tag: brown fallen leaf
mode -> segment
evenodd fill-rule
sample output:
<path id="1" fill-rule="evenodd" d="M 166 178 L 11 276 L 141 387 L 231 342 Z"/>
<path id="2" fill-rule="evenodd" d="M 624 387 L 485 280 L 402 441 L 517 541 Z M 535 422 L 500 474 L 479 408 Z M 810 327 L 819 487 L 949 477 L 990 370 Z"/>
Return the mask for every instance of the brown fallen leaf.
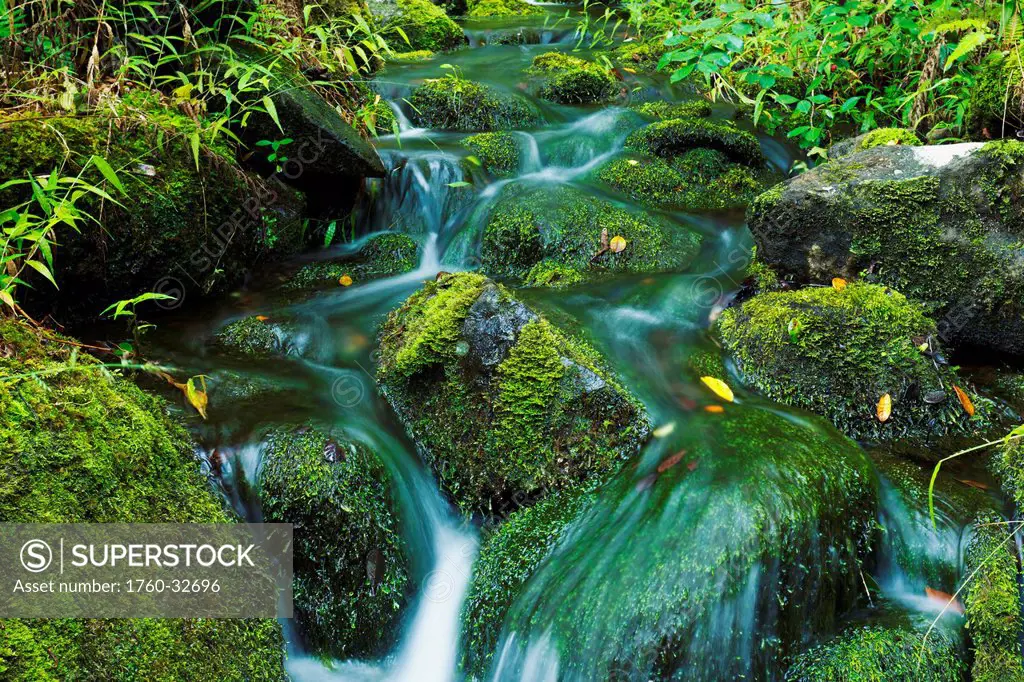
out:
<path id="1" fill-rule="evenodd" d="M 886 393 L 879 400 L 876 409 L 876 415 L 880 422 L 884 423 L 889 420 L 892 408 L 892 402 L 890 394 Z"/>
<path id="2" fill-rule="evenodd" d="M 833 288 L 837 291 L 843 291 L 847 286 L 847 281 L 842 278 L 837 277 L 832 279 L 831 283 Z"/>
<path id="3" fill-rule="evenodd" d="M 263 322 L 268 321 L 269 317 L 265 315 L 257 315 L 255 319 L 258 321 Z"/>
<path id="4" fill-rule="evenodd" d="M 953 387 L 955 393 L 960 403 L 964 410 L 969 416 L 973 417 L 975 413 L 975 408 L 970 398 L 966 392 L 958 386 L 954 384 Z"/>
<path id="5" fill-rule="evenodd" d="M 951 595 L 942 591 L 926 587 L 925 591 L 928 598 L 945 606 L 948 604 L 948 610 L 962 615 L 965 611 L 963 606 L 958 599 Z"/>
<path id="6" fill-rule="evenodd" d="M 678 464 L 685 455 L 687 451 L 682 450 L 664 459 L 657 467 L 657 472 L 660 474 Z"/>
<path id="7" fill-rule="evenodd" d="M 687 464 L 687 469 L 691 472 L 693 472 L 698 466 L 699 459 L 694 459 L 696 460 L 693 460 Z"/>
<path id="8" fill-rule="evenodd" d="M 978 481 L 967 479 L 955 479 L 959 482 L 970 487 L 980 490 L 989 490 L 989 486 L 986 484 Z"/>

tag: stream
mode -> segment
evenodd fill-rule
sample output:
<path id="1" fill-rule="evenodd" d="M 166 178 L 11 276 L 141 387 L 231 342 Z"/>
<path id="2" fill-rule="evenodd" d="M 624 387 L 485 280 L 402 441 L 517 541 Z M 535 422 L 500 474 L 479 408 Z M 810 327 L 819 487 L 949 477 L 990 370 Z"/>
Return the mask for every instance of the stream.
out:
<path id="1" fill-rule="evenodd" d="M 389 64 L 373 85 L 398 113 L 402 132 L 376 141 L 389 175 L 369 181 L 357 208 L 356 241 L 315 255 L 327 259 L 354 251 L 369 234 L 402 231 L 418 240 L 421 261 L 415 271 L 285 302 L 275 289 L 275 273 L 216 308 L 161 324 L 154 342 L 161 361 L 215 378 L 229 375 L 276 385 L 269 398 L 238 410 L 211 393 L 209 419 L 196 428 L 211 474 L 239 513 L 252 522 L 261 520 L 259 504 L 252 491 L 261 458 L 261 439 L 269 427 L 318 419 L 338 426 L 377 454 L 392 472 L 403 535 L 409 547 L 416 598 L 406 608 L 399 645 L 379 661 L 328 661 L 308 654 L 288 621 L 282 621 L 289 644 L 288 672 L 297 680 L 380 680 L 448 682 L 465 679 L 459 669 L 463 606 L 482 538 L 478 525 L 465 521 L 447 501 L 373 379 L 376 331 L 386 314 L 439 272 L 477 270 L 483 216 L 509 181 L 541 186 L 564 184 L 624 205 L 630 201 L 591 181 L 593 169 L 621 149 L 630 130 L 644 124 L 622 106 L 559 106 L 532 97 L 521 88 L 521 73 L 538 53 L 575 48 L 574 25 L 553 24 L 551 18 L 566 13 L 563 5 L 551 7 L 553 17 L 466 23 L 467 47 L 420 62 Z M 488 677 L 495 682 L 613 679 L 780 680 L 786 671 L 768 653 L 783 634 L 764 629 L 781 580 L 779 565 L 758 561 L 726 592 L 679 552 L 714 547 L 721 537 L 747 522 L 784 526 L 797 482 L 771 459 L 751 472 L 748 453 L 695 407 L 708 394 L 686 365 L 693 353 L 718 351 L 707 332 L 711 320 L 740 289 L 753 245 L 740 210 L 696 214 L 668 213 L 666 217 L 704 236 L 701 252 L 684 273 L 620 276 L 568 289 L 518 288 L 516 293 L 527 305 L 591 342 L 647 409 L 658 434 L 632 464 L 596 494 L 598 500 L 529 581 L 498 634 Z M 826 618 L 809 613 L 796 638 L 807 645 L 823 641 L 847 624 L 901 621 L 932 623 L 962 638 L 962 617 L 925 595 L 927 586 L 953 594 L 962 576 L 968 519 L 940 498 L 938 530 L 932 530 L 925 508 L 908 506 L 880 471 L 882 493 L 877 523 L 885 529 L 867 575 L 829 555 L 821 538 L 808 538 L 806 562 L 821 562 L 822 571 L 854 571 L 853 606 Z M 466 78 L 532 99 L 545 123 L 517 133 L 527 150 L 517 178 L 493 180 L 466 170 L 463 133 L 418 129 L 409 122 L 406 99 L 417 84 L 454 68 Z M 652 658 L 639 633 L 653 625 L 637 616 L 626 601 L 642 584 L 653 602 L 706 592 L 698 624 L 674 642 L 673 656 Z M 291 321 L 287 358 L 240 361 L 209 346 L 208 339 L 228 322 L 254 313 Z M 779 435 L 795 453 L 815 440 L 842 438 L 824 421 L 738 389 L 733 414 L 771 413 L 789 425 Z M 686 486 L 647 495 L 642 480 L 658 462 L 698 441 L 704 455 Z M 623 74 L 630 101 L 683 100 L 696 96 L 664 75 Z M 786 173 L 798 155 L 786 142 L 759 135 L 764 155 L 778 172 Z M 776 517 L 754 519 L 744 503 L 750 475 L 769 482 L 756 490 L 758 506 Z M 893 556 L 907 546 L 922 560 L 910 569 Z M 705 513 L 712 499 L 736 511 L 731 515 Z M 734 118 L 732 108 L 715 104 L 714 118 Z M 820 580 L 811 576 L 796 589 L 816 590 Z M 947 475 L 985 481 L 983 471 Z M 508 35 L 528 44 L 498 45 Z"/>

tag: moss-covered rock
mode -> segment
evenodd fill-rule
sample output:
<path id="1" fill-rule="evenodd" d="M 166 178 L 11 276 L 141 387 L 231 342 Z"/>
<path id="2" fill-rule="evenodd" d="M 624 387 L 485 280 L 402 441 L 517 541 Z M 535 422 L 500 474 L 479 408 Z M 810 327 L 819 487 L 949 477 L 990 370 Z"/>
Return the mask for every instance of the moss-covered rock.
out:
<path id="1" fill-rule="evenodd" d="M 794 291 L 761 294 L 722 315 L 717 328 L 726 349 L 733 355 L 747 383 L 772 399 L 822 414 L 855 439 L 872 441 L 923 440 L 972 434 L 991 425 L 992 402 L 968 391 L 977 411 L 973 418 L 966 414 L 951 386 L 962 382 L 954 371 L 932 360 L 941 353 L 935 325 L 919 306 L 887 287 L 854 282 L 840 290 L 830 287 L 815 287 Z M 877 404 L 885 393 L 892 397 L 892 415 L 884 424 L 875 417 Z M 922 351 L 918 346 L 931 343 Z"/>
<path id="2" fill-rule="evenodd" d="M 963 594 L 967 623 L 974 653 L 974 660 L 971 671 L 974 682 L 1019 682 L 1024 679 L 1024 667 L 1019 644 L 1022 633 L 1021 604 L 1019 590 L 1019 568 L 1016 549 L 1012 535 L 1001 517 L 993 515 L 979 523 L 968 545 L 966 556 L 966 574 L 969 578 L 964 587 Z"/>
<path id="3" fill-rule="evenodd" d="M 57 227 L 53 255 L 58 291 L 41 277 L 27 277 L 34 289 L 19 288 L 21 303 L 40 318 L 49 312 L 64 323 L 96 318 L 109 304 L 145 291 L 183 289 L 180 300 L 193 301 L 209 293 L 222 291 L 243 279 L 248 269 L 263 259 L 291 254 L 301 246 L 302 198 L 286 188 L 269 186 L 239 170 L 229 149 L 220 145 L 201 151 L 198 170 L 187 138 L 197 128 L 193 121 L 151 99 L 130 98 L 115 116 L 6 118 L 2 126 L 5 145 L 0 150 L 0 177 L 8 179 L 47 175 L 60 168 L 65 176 L 75 176 L 88 166 L 83 179 L 117 194 L 89 158 L 100 155 L 117 171 L 126 192 L 118 204 L 88 194 L 76 204 L 99 221 L 83 223 L 80 234 L 66 226 Z M 0 191 L 0 206 L 13 206 L 28 197 L 21 187 Z"/>
<path id="4" fill-rule="evenodd" d="M 288 327 L 276 321 L 272 321 L 261 315 L 252 315 L 231 322 L 218 331 L 214 337 L 213 344 L 223 351 L 237 355 L 258 358 L 289 354 Z"/>
<path id="5" fill-rule="evenodd" d="M 507 290 L 478 274 L 442 274 L 390 314 L 381 331 L 378 376 L 379 383 L 448 494 L 465 511 L 498 515 L 510 499 L 531 497 L 548 490 L 572 488 L 589 479 L 607 476 L 638 450 L 650 431 L 645 409 L 603 368 L 596 352 L 585 343 L 570 338 L 514 298 Z"/>
<path id="6" fill-rule="evenodd" d="M 260 498 L 265 521 L 294 524 L 294 596 L 298 624 L 305 639 L 316 653 L 350 657 L 367 657 L 385 654 L 394 642 L 399 613 L 409 590 L 408 561 L 399 531 L 385 465 L 364 446 L 339 433 L 327 433 L 310 427 L 294 431 L 276 430 L 268 436 L 259 473 Z"/>
<path id="7" fill-rule="evenodd" d="M 344 276 L 348 275 L 355 285 L 372 279 L 402 274 L 414 270 L 418 262 L 418 246 L 415 240 L 405 234 L 393 233 L 384 233 L 372 237 L 355 253 L 341 258 L 316 262 L 305 265 L 285 283 L 284 289 L 302 289 L 336 287 Z"/>
<path id="8" fill-rule="evenodd" d="M 660 100 L 632 105 L 630 108 L 646 117 L 661 120 L 704 118 L 710 117 L 712 113 L 711 103 L 705 99 L 702 98 L 677 102 L 672 102 Z"/>
<path id="9" fill-rule="evenodd" d="M 412 108 L 411 117 L 416 126 L 465 131 L 491 131 L 527 127 L 537 122 L 540 116 L 525 100 L 512 95 L 499 93 L 490 87 L 455 76 L 449 75 L 443 78 L 427 80 L 415 90 L 409 101 Z"/>
<path id="10" fill-rule="evenodd" d="M 469 0 L 467 16 L 471 18 L 500 17 L 510 17 L 543 14 L 544 10 L 537 6 L 522 0 Z"/>
<path id="11" fill-rule="evenodd" d="M 837 276 L 851 279 L 867 269 L 869 277 L 925 304 L 926 312 L 940 322 L 939 331 L 947 342 L 968 343 L 1014 353 L 1024 350 L 1024 270 L 1020 266 L 1024 235 L 1024 143 L 1006 142 L 936 146 L 882 145 L 837 159 L 787 181 L 760 196 L 751 207 L 748 221 L 758 247 L 758 257 L 784 277 L 799 283 L 827 283 Z"/>
<path id="12" fill-rule="evenodd" d="M 699 250 L 700 237 L 682 225 L 663 217 L 631 212 L 572 187 L 533 187 L 525 185 L 510 185 L 503 190 L 487 220 L 483 236 L 482 259 L 485 270 L 496 275 L 517 277 L 531 285 L 564 285 L 615 272 L 641 273 L 679 271 L 685 269 Z M 626 240 L 625 248 L 616 253 L 611 250 L 601 254 L 601 235 L 605 229 L 609 239 L 620 236 Z"/>
<path id="13" fill-rule="evenodd" d="M 958 641 L 940 629 L 932 631 L 925 640 L 925 631 L 906 627 L 893 627 L 869 625 L 849 629 L 827 643 L 815 647 L 799 655 L 784 678 L 788 682 L 962 682 L 967 667 Z"/>
<path id="14" fill-rule="evenodd" d="M 515 136 L 508 132 L 499 132 L 481 133 L 464 138 L 462 143 L 480 162 L 482 168 L 487 172 L 495 176 L 507 176 L 514 175 L 520 165 L 520 146 Z"/>
<path id="15" fill-rule="evenodd" d="M 534 505 L 514 512 L 495 530 L 484 539 L 474 568 L 472 584 L 463 609 L 463 669 L 473 674 L 483 674 L 493 654 L 497 649 L 504 619 L 523 586 L 566 531 L 570 524 L 592 500 L 592 494 L 570 492 L 550 496 Z"/>
<path id="16" fill-rule="evenodd" d="M 833 159 L 875 147 L 884 145 L 893 146 L 898 145 L 919 146 L 923 143 L 914 131 L 903 128 L 881 128 L 838 142 L 829 148 L 829 157 Z"/>
<path id="17" fill-rule="evenodd" d="M 631 153 L 613 160 L 597 171 L 600 179 L 636 200 L 650 205 L 685 210 L 712 210 L 746 206 L 764 187 L 768 177 L 762 166 L 764 159 L 756 137 L 727 123 L 698 119 L 671 119 L 656 122 L 630 134 L 626 142 L 626 151 Z"/>
<path id="18" fill-rule="evenodd" d="M 1024 127 L 1024 82 L 1022 82 L 1020 57 L 1016 50 L 1011 50 L 1006 54 L 1000 51 L 994 51 L 986 56 L 975 74 L 975 79 L 967 101 L 966 126 L 972 138 L 985 140 L 995 138 L 1012 137 Z"/>
<path id="19" fill-rule="evenodd" d="M 54 335 L 37 333 L 15 322 L 0 320 L 0 411 L 4 416 L 0 429 L 0 465 L 5 473 L 0 488 L 0 521 L 7 523 L 220 523 L 231 521 L 202 475 L 186 431 L 167 415 L 165 404 L 103 368 L 86 356 L 78 356 L 72 369 L 72 347 Z M 78 619 L 16 620 L 0 620 L 0 678 L 15 680 L 99 679 L 125 681 L 143 679 L 229 679 L 284 680 L 281 627 L 273 620 L 125 619 L 86 620 Z"/>
<path id="20" fill-rule="evenodd" d="M 561 104 L 590 104 L 610 101 L 618 95 L 618 84 L 612 72 L 605 66 L 560 52 L 548 52 L 535 57 L 529 70 L 531 74 L 541 77 L 538 93 L 542 98 Z"/>
<path id="21" fill-rule="evenodd" d="M 396 61 L 415 62 L 426 61 L 434 57 L 435 53 L 429 50 L 414 50 L 412 51 L 400 52 L 396 53 L 390 57 L 390 61 Z"/>
<path id="22" fill-rule="evenodd" d="M 780 677 L 785 659 L 813 633 L 833 628 L 861 591 L 857 562 L 869 546 L 874 518 L 875 486 L 871 464 L 857 446 L 824 424 L 795 422 L 770 412 L 731 405 L 722 414 L 704 416 L 691 423 L 665 459 L 622 471 L 587 506 L 586 522 L 573 524 L 567 533 L 557 506 L 537 509 L 535 521 L 500 529 L 483 547 L 480 562 L 485 566 L 506 556 L 514 577 L 507 581 L 485 572 L 489 585 L 473 585 L 470 612 L 498 618 L 510 588 L 517 592 L 504 619 L 504 632 L 518 635 L 499 646 L 506 665 L 521 665 L 528 654 L 523 649 L 543 635 L 560 667 L 583 679 L 681 679 L 705 681 Z M 485 630 L 470 622 L 470 642 Z M 521 548 L 529 559 L 523 563 L 511 558 Z M 519 576 L 537 566 L 527 581 Z M 479 652 L 491 641 L 481 639 Z"/>
<path id="23" fill-rule="evenodd" d="M 465 42 L 465 37 L 461 28 L 447 16 L 444 10 L 428 0 L 367 0 L 367 5 L 378 28 L 393 46 L 408 45 L 412 51 L 427 50 L 433 52 L 442 52 L 462 46 Z M 408 44 L 399 31 L 404 32 Z"/>
<path id="24" fill-rule="evenodd" d="M 633 41 L 624 42 L 612 50 L 615 60 L 627 68 L 647 72 L 656 72 L 659 62 L 665 51 L 664 46 L 660 40 L 654 40 L 649 42 Z"/>

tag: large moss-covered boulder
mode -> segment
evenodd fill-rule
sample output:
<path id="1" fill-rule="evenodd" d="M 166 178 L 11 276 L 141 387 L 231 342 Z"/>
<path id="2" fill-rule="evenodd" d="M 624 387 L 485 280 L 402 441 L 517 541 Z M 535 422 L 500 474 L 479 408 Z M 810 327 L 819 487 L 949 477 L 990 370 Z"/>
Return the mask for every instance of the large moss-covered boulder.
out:
<path id="1" fill-rule="evenodd" d="M 972 143 L 943 146 L 881 145 L 837 159 L 796 177 L 759 196 L 749 211 L 749 224 L 758 247 L 758 258 L 775 269 L 780 276 L 801 283 L 826 283 L 838 275 L 850 279 L 865 271 L 873 278 L 924 304 L 927 312 L 939 321 L 943 340 L 982 346 L 1020 355 L 1024 347 L 1024 235 L 1024 143 L 1006 141 L 984 145 Z"/>
<path id="2" fill-rule="evenodd" d="M 728 123 L 697 118 L 681 118 L 657 121 L 630 134 L 626 142 L 626 153 L 601 167 L 597 173 L 598 178 L 637 201 L 651 206 L 683 210 L 712 210 L 744 207 L 762 190 L 770 178 L 756 137 Z"/>
<path id="3" fill-rule="evenodd" d="M 367 0 L 367 4 L 376 25 L 394 47 L 408 44 L 408 49 L 440 52 L 454 49 L 465 44 L 465 37 L 461 28 L 449 18 L 443 9 L 428 0 Z"/>
<path id="4" fill-rule="evenodd" d="M 562 104 L 592 104 L 610 101 L 618 95 L 618 84 L 612 72 L 603 65 L 560 52 L 549 52 L 537 56 L 533 59 L 529 72 L 539 78 L 538 94 L 545 99 Z"/>
<path id="5" fill-rule="evenodd" d="M 746 382 L 771 399 L 822 414 L 855 439 L 870 441 L 918 441 L 968 435 L 991 426 L 991 402 L 963 387 L 975 410 L 973 417 L 968 414 L 952 387 L 964 383 L 944 362 L 934 322 L 926 316 L 920 306 L 884 286 L 854 282 L 841 289 L 816 286 L 795 291 L 764 293 L 724 312 L 716 327 L 726 349 L 732 354 Z M 892 401 L 891 416 L 884 422 L 877 417 L 878 402 L 887 393 Z"/>
<path id="6" fill-rule="evenodd" d="M 509 185 L 499 195 L 484 227 L 482 257 L 485 270 L 491 274 L 516 277 L 530 285 L 566 286 L 611 273 L 643 273 L 679 271 L 685 269 L 699 251 L 700 237 L 683 225 L 658 215 L 633 212 L 570 186 Z M 623 250 L 602 249 L 602 232 L 609 238 L 620 237 L 626 239 Z"/>
<path id="7" fill-rule="evenodd" d="M 974 656 L 971 679 L 975 682 L 1021 682 L 1024 678 L 1024 660 L 1021 655 L 1020 640 L 1024 623 L 1019 588 L 1020 570 L 1012 523 L 1008 526 L 1002 516 L 992 515 L 979 521 L 968 544 L 966 555 L 966 580 L 963 592 L 966 619 Z"/>
<path id="8" fill-rule="evenodd" d="M 584 342 L 569 337 L 519 301 L 510 292 L 480 274 L 442 274 L 390 314 L 381 331 L 378 376 L 381 387 L 450 497 L 465 511 L 498 515 L 510 499 L 539 495 L 548 490 L 568 489 L 611 473 L 638 450 L 650 431 L 645 410 L 603 366 L 598 354 Z"/>
<path id="9" fill-rule="evenodd" d="M 284 283 L 284 289 L 305 289 L 347 286 L 382 277 L 397 275 L 412 271 L 418 263 L 418 244 L 408 235 L 397 233 L 385 233 L 370 237 L 356 252 L 334 259 L 317 261 L 304 266 Z M 352 281 L 344 280 L 346 276 Z"/>
<path id="10" fill-rule="evenodd" d="M 831 640 L 799 655 L 786 674 L 785 681 L 791 682 L 962 682 L 967 669 L 964 654 L 957 639 L 939 627 L 925 636 L 927 628 L 915 628 L 907 626 L 866 625 L 850 628 Z"/>
<path id="11" fill-rule="evenodd" d="M 539 115 L 533 107 L 517 96 L 498 92 L 492 88 L 457 76 L 449 75 L 442 78 L 427 80 L 414 91 L 409 101 L 411 108 L 411 119 L 417 125 L 425 127 L 465 131 L 485 131 L 504 130 L 527 127 L 539 121 Z"/>
<path id="12" fill-rule="evenodd" d="M 871 463 L 856 445 L 821 422 L 796 422 L 767 411 L 728 406 L 723 414 L 702 416 L 690 423 L 662 459 L 623 470 L 587 503 L 585 521 L 571 524 L 575 510 L 555 504 L 517 513 L 483 545 L 467 609 L 468 657 L 486 668 L 487 628 L 504 633 L 498 647 L 504 664 L 513 669 L 540 654 L 536 642 L 543 641 L 544 662 L 581 679 L 682 679 L 708 682 L 725 679 L 774 679 L 782 674 L 785 659 L 815 632 L 831 629 L 862 591 L 857 566 L 871 540 L 875 505 L 875 483 Z M 503 561 L 512 567 L 508 578 L 489 566 Z M 474 620 L 493 618 L 486 627 Z"/>
<path id="13" fill-rule="evenodd" d="M 165 403 L 103 369 L 98 361 L 79 354 L 72 365 L 73 346 L 58 336 L 37 332 L 15 322 L 0 320 L 0 464 L 4 473 L 0 489 L 0 523 L 225 523 L 231 520 L 201 472 L 186 431 L 168 415 Z M 280 626 L 273 620 L 141 619 L 9 619 L 0 621 L 0 678 L 14 680 L 106 679 L 126 682 L 141 679 L 239 679 L 284 680 L 284 650 Z"/>
<path id="14" fill-rule="evenodd" d="M 341 657 L 368 657 L 386 654 L 395 639 L 398 616 L 409 589 L 408 561 L 399 532 L 386 468 L 370 450 L 340 433 L 329 433 L 309 427 L 294 431 L 276 430 L 267 437 L 258 479 L 262 509 L 266 522 L 294 523 L 294 594 L 297 622 L 305 640 L 315 652 Z"/>
<path id="15" fill-rule="evenodd" d="M 6 118 L 2 124 L 4 143 L 0 153 L 0 176 L 6 180 L 59 172 L 65 176 L 77 176 L 112 193 L 120 204 L 87 193 L 76 205 L 97 220 L 83 222 L 80 233 L 65 225 L 58 226 L 53 241 L 54 273 L 59 291 L 39 275 L 25 276 L 33 288 L 20 287 L 19 297 L 28 310 L 41 317 L 50 312 L 63 323 L 94 319 L 111 303 L 153 290 L 173 296 L 177 299 L 160 305 L 174 307 L 223 290 L 242 280 L 250 269 L 262 260 L 291 254 L 301 246 L 303 199 L 286 188 L 272 187 L 238 169 L 230 149 L 219 145 L 201 150 L 198 171 L 188 140 L 197 125 L 191 120 L 151 99 L 130 98 L 115 116 Z M 31 190 L 23 185 L 0 191 L 0 205 L 10 208 L 29 198 Z M 90 160 L 93 155 L 104 158 L 117 173 L 126 193 L 122 196 Z"/>
<path id="16" fill-rule="evenodd" d="M 249 58 L 260 63 L 272 62 L 270 89 L 277 120 L 262 111 L 254 111 L 246 120 L 242 136 L 252 147 L 262 141 L 272 142 L 287 139 L 292 141 L 280 148 L 278 155 L 290 159 L 281 165 L 280 179 L 304 191 L 323 191 L 328 188 L 335 189 L 339 183 L 363 177 L 382 177 L 386 169 L 373 146 L 352 127 L 329 102 L 316 92 L 298 68 L 281 59 L 272 59 L 266 54 L 254 50 L 245 52 Z M 266 155 L 257 148 L 252 161 L 259 163 Z M 261 170 L 273 172 L 278 164 L 261 164 Z M 387 131 L 391 126 L 384 113 L 383 125 L 375 126 Z"/>

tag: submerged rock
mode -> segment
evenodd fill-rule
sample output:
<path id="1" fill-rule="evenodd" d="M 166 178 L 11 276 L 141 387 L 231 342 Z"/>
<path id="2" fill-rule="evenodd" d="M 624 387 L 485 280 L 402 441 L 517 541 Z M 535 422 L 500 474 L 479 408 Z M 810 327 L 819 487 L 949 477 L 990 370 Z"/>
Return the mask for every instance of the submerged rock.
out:
<path id="1" fill-rule="evenodd" d="M 291 324 L 265 319 L 265 316 L 252 315 L 231 322 L 217 332 L 212 343 L 223 351 L 243 356 L 265 358 L 273 356 L 294 354 L 294 349 L 289 340 L 290 334 L 294 329 Z"/>
<path id="2" fill-rule="evenodd" d="M 925 640 L 926 628 L 903 626 L 868 625 L 848 629 L 833 639 L 799 655 L 785 677 L 786 682 L 931 682 L 962 682 L 967 668 L 959 642 L 940 628 L 932 631 Z"/>
<path id="3" fill-rule="evenodd" d="M 503 130 L 527 127 L 539 121 L 539 114 L 524 100 L 516 96 L 497 92 L 493 88 L 458 77 L 450 75 L 442 78 L 427 80 L 414 91 L 410 99 L 412 121 L 418 126 L 461 131 L 486 131 Z"/>
<path id="4" fill-rule="evenodd" d="M 343 435 L 307 428 L 296 431 L 276 430 L 268 436 L 258 480 L 262 508 L 266 522 L 294 524 L 294 593 L 297 621 L 304 637 L 315 653 L 349 657 L 370 657 L 385 654 L 395 639 L 400 610 L 409 589 L 408 561 L 398 529 L 387 471 L 379 459 L 364 446 Z"/>
<path id="5" fill-rule="evenodd" d="M 1024 144 L 1012 142 L 939 146 L 879 146 L 829 162 L 780 185 L 757 198 L 750 210 L 749 223 L 758 247 L 758 257 L 781 275 L 798 283 L 826 283 L 836 276 L 851 278 L 866 270 L 871 278 L 925 304 L 925 310 L 937 320 L 944 341 L 971 344 L 1018 354 L 1024 349 L 1024 199 Z"/>
<path id="6" fill-rule="evenodd" d="M 483 235 L 482 258 L 485 269 L 491 274 L 521 278 L 528 285 L 557 286 L 571 285 L 608 273 L 643 273 L 680 271 L 686 268 L 699 251 L 701 237 L 682 225 L 662 216 L 631 212 L 570 186 L 534 187 L 523 185 L 509 185 L 503 190 L 487 220 Z M 609 240 L 617 236 L 625 239 L 625 246 L 619 253 L 609 249 L 602 254 L 602 233 L 606 229 Z"/>
<path id="7" fill-rule="evenodd" d="M 0 465 L 4 473 L 0 493 L 0 520 L 6 523 L 227 523 L 233 520 L 202 474 L 188 434 L 167 412 L 167 404 L 101 368 L 99 362 L 83 354 L 77 355 L 75 371 L 70 371 L 72 346 L 62 337 L 32 330 L 12 321 L 0 319 L 0 413 Z M 284 680 L 284 646 L 280 625 L 272 619 L 5 619 L 0 630 L 0 677 L 21 680 L 82 679 L 243 679 Z M 14 375 L 35 374 L 18 380 Z"/>
<path id="8" fill-rule="evenodd" d="M 492 667 L 515 669 L 528 660 L 579 679 L 771 679 L 780 673 L 784 658 L 814 632 L 832 628 L 861 592 L 857 562 L 866 552 L 873 532 L 875 481 L 869 460 L 855 444 L 822 424 L 801 424 L 768 412 L 729 405 L 724 413 L 688 424 L 677 454 L 621 472 L 586 503 L 586 523 L 571 523 L 578 513 L 566 503 L 552 503 L 516 513 L 483 546 L 467 609 L 467 656 L 483 668 L 490 643 L 486 627 L 503 632 Z M 511 567 L 507 576 L 492 567 L 503 562 Z"/>
<path id="9" fill-rule="evenodd" d="M 416 241 L 407 235 L 396 233 L 386 233 L 370 237 L 358 252 L 341 258 L 310 263 L 304 266 L 284 284 L 284 289 L 303 289 L 333 287 L 338 287 L 341 279 L 347 275 L 355 285 L 376 278 L 402 274 L 414 270 L 418 262 L 418 247 Z"/>
<path id="10" fill-rule="evenodd" d="M 113 302 L 153 290 L 177 297 L 160 305 L 175 307 L 234 285 L 259 260 L 289 256 L 301 247 L 303 198 L 285 186 L 272 186 L 238 169 L 232 151 L 219 143 L 200 154 L 198 170 L 187 140 L 196 123 L 172 109 L 163 108 L 154 98 L 134 95 L 125 99 L 117 115 L 6 118 L 3 125 L 4 145 L 0 152 L 0 177 L 10 179 L 44 175 L 62 167 L 66 176 L 78 175 L 93 154 L 104 158 L 117 172 L 128 196 L 118 196 L 119 205 L 87 193 L 76 205 L 99 222 L 85 221 L 79 233 L 67 226 L 57 231 L 53 268 L 59 291 L 43 279 L 27 278 L 34 288 L 18 288 L 21 304 L 41 318 L 50 312 L 63 323 L 94 319 Z M 14 206 L 29 198 L 27 185 L 0 190 L 0 206 Z M 117 194 L 94 164 L 89 164 L 81 179 Z"/>
<path id="11" fill-rule="evenodd" d="M 381 331 L 378 376 L 382 388 L 449 496 L 465 511 L 501 515 L 512 498 L 526 499 L 553 490 L 577 487 L 586 480 L 609 475 L 638 450 L 650 431 L 645 409 L 603 368 L 596 352 L 583 342 L 568 337 L 513 297 L 510 292 L 479 274 L 441 274 L 390 314 Z"/>
<path id="12" fill-rule="evenodd" d="M 763 167 L 764 159 L 756 137 L 728 123 L 694 118 L 658 121 L 630 134 L 626 142 L 627 154 L 604 165 L 597 173 L 600 179 L 632 198 L 647 205 L 684 210 L 709 210 L 741 207 L 747 205 L 764 187 L 769 175 Z"/>
<path id="13" fill-rule="evenodd" d="M 618 83 L 610 70 L 599 64 L 559 52 L 549 52 L 534 57 L 529 73 L 540 77 L 539 94 L 542 98 L 561 104 L 593 104 L 611 101 L 618 95 Z"/>
<path id="14" fill-rule="evenodd" d="M 902 442 L 935 440 L 948 436 L 968 436 L 991 426 L 991 402 L 964 388 L 977 413 L 968 415 L 952 387 L 963 382 L 945 363 L 934 322 L 924 314 L 923 308 L 884 286 L 854 282 L 839 290 L 832 287 L 811 287 L 797 291 L 764 293 L 723 313 L 716 328 L 727 351 L 733 355 L 746 383 L 771 399 L 822 414 L 853 438 L 869 441 Z M 891 396 L 892 414 L 885 423 L 877 419 L 877 405 L 884 394 Z"/>

